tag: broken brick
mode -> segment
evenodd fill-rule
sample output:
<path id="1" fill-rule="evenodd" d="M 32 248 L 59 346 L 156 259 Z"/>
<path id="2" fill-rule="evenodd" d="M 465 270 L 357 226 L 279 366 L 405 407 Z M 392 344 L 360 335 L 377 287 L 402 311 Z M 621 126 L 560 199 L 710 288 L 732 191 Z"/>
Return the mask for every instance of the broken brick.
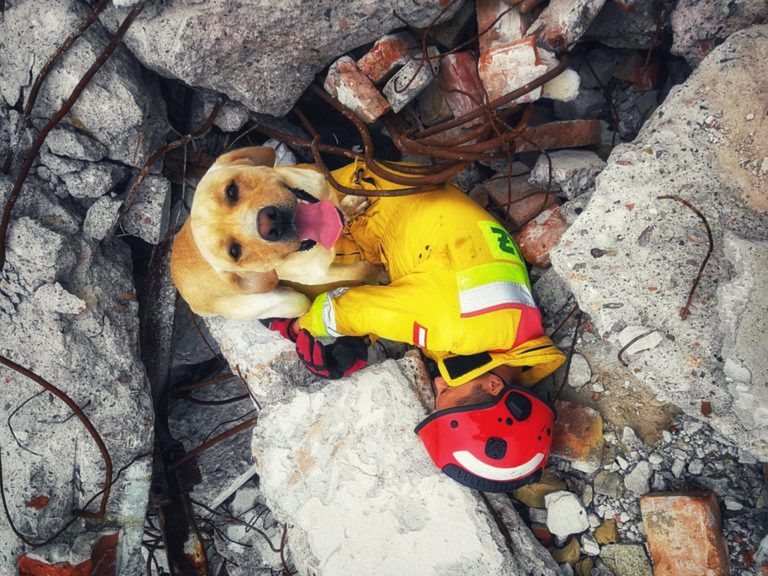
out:
<path id="1" fill-rule="evenodd" d="M 503 0 L 477 0 L 476 6 L 478 34 L 483 33 L 479 38 L 479 47 L 481 55 L 497 45 L 511 42 L 522 38 L 531 22 L 529 15 L 520 13 L 518 6 L 512 6 Z"/>
<path id="2" fill-rule="evenodd" d="M 39 559 L 23 554 L 18 557 L 18 576 L 115 576 L 116 568 L 118 533 L 102 536 L 92 547 L 91 557 L 76 565 L 66 562 L 49 563 Z"/>
<path id="3" fill-rule="evenodd" d="M 607 0 L 550 0 L 548 5 L 530 27 L 528 33 L 537 37 L 539 42 L 547 48 L 559 53 L 569 50 L 574 44 L 586 31 Z"/>
<path id="4" fill-rule="evenodd" d="M 357 61 L 357 67 L 374 83 L 379 83 L 393 70 L 398 66 L 404 65 L 410 58 L 409 54 L 417 45 L 413 36 L 405 32 L 387 35 L 380 38 L 366 54 Z"/>
<path id="5" fill-rule="evenodd" d="M 561 215 L 559 205 L 554 205 L 544 211 L 532 221 L 525 225 L 521 232 L 514 237 L 526 261 L 536 266 L 547 268 L 550 264 L 550 251 L 557 246 L 568 226 Z"/>
<path id="6" fill-rule="evenodd" d="M 398 113 L 435 79 L 436 80 L 439 67 L 439 52 L 435 46 L 429 46 L 428 51 L 429 58 L 425 60 L 421 55 L 414 59 L 409 57 L 406 63 L 389 81 L 384 87 L 383 92 L 394 112 Z"/>
<path id="7" fill-rule="evenodd" d="M 604 446 L 602 418 L 598 412 L 591 408 L 582 405 L 564 401 L 555 402 L 557 417 L 555 422 L 551 454 L 571 461 L 572 467 L 586 473 L 591 473 L 598 469 L 601 464 Z"/>
<path id="8" fill-rule="evenodd" d="M 642 496 L 640 503 L 644 526 L 653 563 L 655 576 L 698 576 L 704 574 L 711 576 L 725 576 L 729 574 L 729 561 L 727 549 L 721 530 L 721 519 L 719 506 L 715 494 L 709 491 L 700 492 L 658 493 Z"/>
<path id="9" fill-rule="evenodd" d="M 26 502 L 24 506 L 39 509 L 41 509 L 47 506 L 51 499 L 47 496 L 42 495 L 33 498 Z"/>
<path id="10" fill-rule="evenodd" d="M 540 186 L 529 183 L 527 175 L 509 178 L 501 172 L 500 174 L 484 182 L 480 185 L 490 197 L 494 204 L 506 211 L 510 221 L 520 228 L 533 218 L 544 209 L 555 204 L 556 195 L 553 191 L 547 197 L 545 189 Z"/>
<path id="11" fill-rule="evenodd" d="M 473 54 L 465 51 L 446 55 L 441 62 L 439 77 L 439 84 L 444 93 L 450 107 L 456 117 L 462 116 L 478 108 L 484 101 L 483 90 L 477 68 L 477 62 Z M 466 128 L 482 124 L 486 120 L 481 117 L 462 125 Z"/>
<path id="12" fill-rule="evenodd" d="M 347 56 L 343 56 L 330 66 L 324 85 L 326 91 L 350 109 L 367 123 L 372 123 L 390 109 L 388 102 L 378 91 L 368 77 L 362 73 L 353 60 Z"/>
<path id="13" fill-rule="evenodd" d="M 536 523 L 532 523 L 530 527 L 532 533 L 542 546 L 548 547 L 553 545 L 554 541 L 554 537 L 546 526 L 545 524 Z"/>
<path id="14" fill-rule="evenodd" d="M 602 138 L 600 120 L 571 120 L 567 121 L 551 122 L 526 129 L 521 138 L 515 140 L 516 152 L 521 152 L 590 146 L 600 144 Z"/>
<path id="15" fill-rule="evenodd" d="M 548 71 L 550 66 L 540 57 L 534 36 L 529 36 L 520 40 L 509 42 L 495 46 L 480 56 L 478 63 L 478 74 L 487 93 L 488 101 L 494 101 L 538 78 Z M 511 106 L 513 102 L 522 103 L 537 101 L 541 96 L 542 87 L 538 87 L 506 105 Z"/>

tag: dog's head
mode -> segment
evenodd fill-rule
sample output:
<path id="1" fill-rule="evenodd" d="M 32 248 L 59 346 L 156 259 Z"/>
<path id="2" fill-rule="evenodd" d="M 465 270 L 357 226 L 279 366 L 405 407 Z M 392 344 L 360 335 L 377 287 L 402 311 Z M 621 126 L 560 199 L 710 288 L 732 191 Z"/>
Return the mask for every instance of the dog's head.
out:
<path id="1" fill-rule="evenodd" d="M 316 205 L 319 201 L 333 199 L 323 176 L 311 170 L 288 167 L 273 167 L 275 156 L 273 149 L 266 147 L 251 147 L 230 152 L 219 157 L 199 183 L 192 205 L 190 217 L 191 227 L 195 242 L 204 259 L 219 272 L 230 272 L 240 276 L 252 272 L 269 272 L 277 268 L 294 254 L 313 249 L 319 240 L 323 243 L 324 227 L 317 222 L 326 217 L 328 211 L 338 210 L 326 202 L 322 209 Z M 337 218 L 337 226 L 342 216 L 333 212 L 328 218 Z"/>

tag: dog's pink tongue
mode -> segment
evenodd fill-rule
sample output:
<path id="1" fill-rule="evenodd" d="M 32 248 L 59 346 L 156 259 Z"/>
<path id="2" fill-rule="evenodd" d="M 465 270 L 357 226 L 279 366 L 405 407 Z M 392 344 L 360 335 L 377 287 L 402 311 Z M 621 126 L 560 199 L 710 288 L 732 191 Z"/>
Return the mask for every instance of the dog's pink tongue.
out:
<path id="1" fill-rule="evenodd" d="M 337 209 L 331 202 L 326 200 L 311 204 L 298 203 L 294 223 L 299 237 L 303 239 L 311 239 L 316 241 L 326 248 L 332 248 L 340 236 L 343 229 L 343 221 Z"/>

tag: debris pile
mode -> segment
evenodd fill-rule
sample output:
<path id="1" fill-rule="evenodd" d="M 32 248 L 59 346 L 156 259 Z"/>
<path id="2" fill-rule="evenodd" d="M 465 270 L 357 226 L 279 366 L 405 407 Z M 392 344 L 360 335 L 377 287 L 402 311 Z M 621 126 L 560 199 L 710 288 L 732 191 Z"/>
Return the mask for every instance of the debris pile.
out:
<path id="1" fill-rule="evenodd" d="M 278 574 L 502 573 L 516 575 L 758 574 L 768 567 L 768 492 L 761 462 L 768 460 L 765 345 L 768 149 L 765 106 L 766 16 L 764 1 L 552 0 L 410 1 L 248 5 L 219 0 L 5 1 L 0 30 L 0 196 L 4 209 L 0 238 L 0 370 L 5 386 L 0 479 L 6 513 L 0 520 L 0 566 L 8 572 Z M 292 346 L 257 323 L 195 318 L 176 297 L 167 275 L 169 240 L 185 217 L 196 183 L 216 156 L 236 146 L 273 145 L 281 163 L 315 162 L 323 172 L 358 159 L 411 195 L 450 178 L 509 227 L 530 266 L 535 292 L 551 335 L 570 360 L 537 391 L 556 400 L 558 412 L 552 458 L 541 481 L 508 495 L 472 493 L 435 472 L 411 431 L 431 404 L 431 389 L 416 357 L 383 340 L 371 346 L 371 366 L 347 382 L 319 383 L 301 365 Z"/>

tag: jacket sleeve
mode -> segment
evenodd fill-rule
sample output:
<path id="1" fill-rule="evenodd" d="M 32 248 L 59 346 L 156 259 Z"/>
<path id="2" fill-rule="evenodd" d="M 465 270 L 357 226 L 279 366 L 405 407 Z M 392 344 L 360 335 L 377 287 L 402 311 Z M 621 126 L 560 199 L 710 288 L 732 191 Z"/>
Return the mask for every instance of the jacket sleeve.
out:
<path id="1" fill-rule="evenodd" d="M 413 331 L 414 321 L 418 318 L 423 318 L 428 311 L 425 307 L 424 297 L 433 292 L 420 274 L 412 274 L 385 286 L 362 286 L 347 288 L 341 288 L 319 295 L 314 301 L 309 311 L 299 318 L 299 326 L 315 336 L 362 336 L 375 334 L 377 336 L 401 342 L 413 342 Z"/>

